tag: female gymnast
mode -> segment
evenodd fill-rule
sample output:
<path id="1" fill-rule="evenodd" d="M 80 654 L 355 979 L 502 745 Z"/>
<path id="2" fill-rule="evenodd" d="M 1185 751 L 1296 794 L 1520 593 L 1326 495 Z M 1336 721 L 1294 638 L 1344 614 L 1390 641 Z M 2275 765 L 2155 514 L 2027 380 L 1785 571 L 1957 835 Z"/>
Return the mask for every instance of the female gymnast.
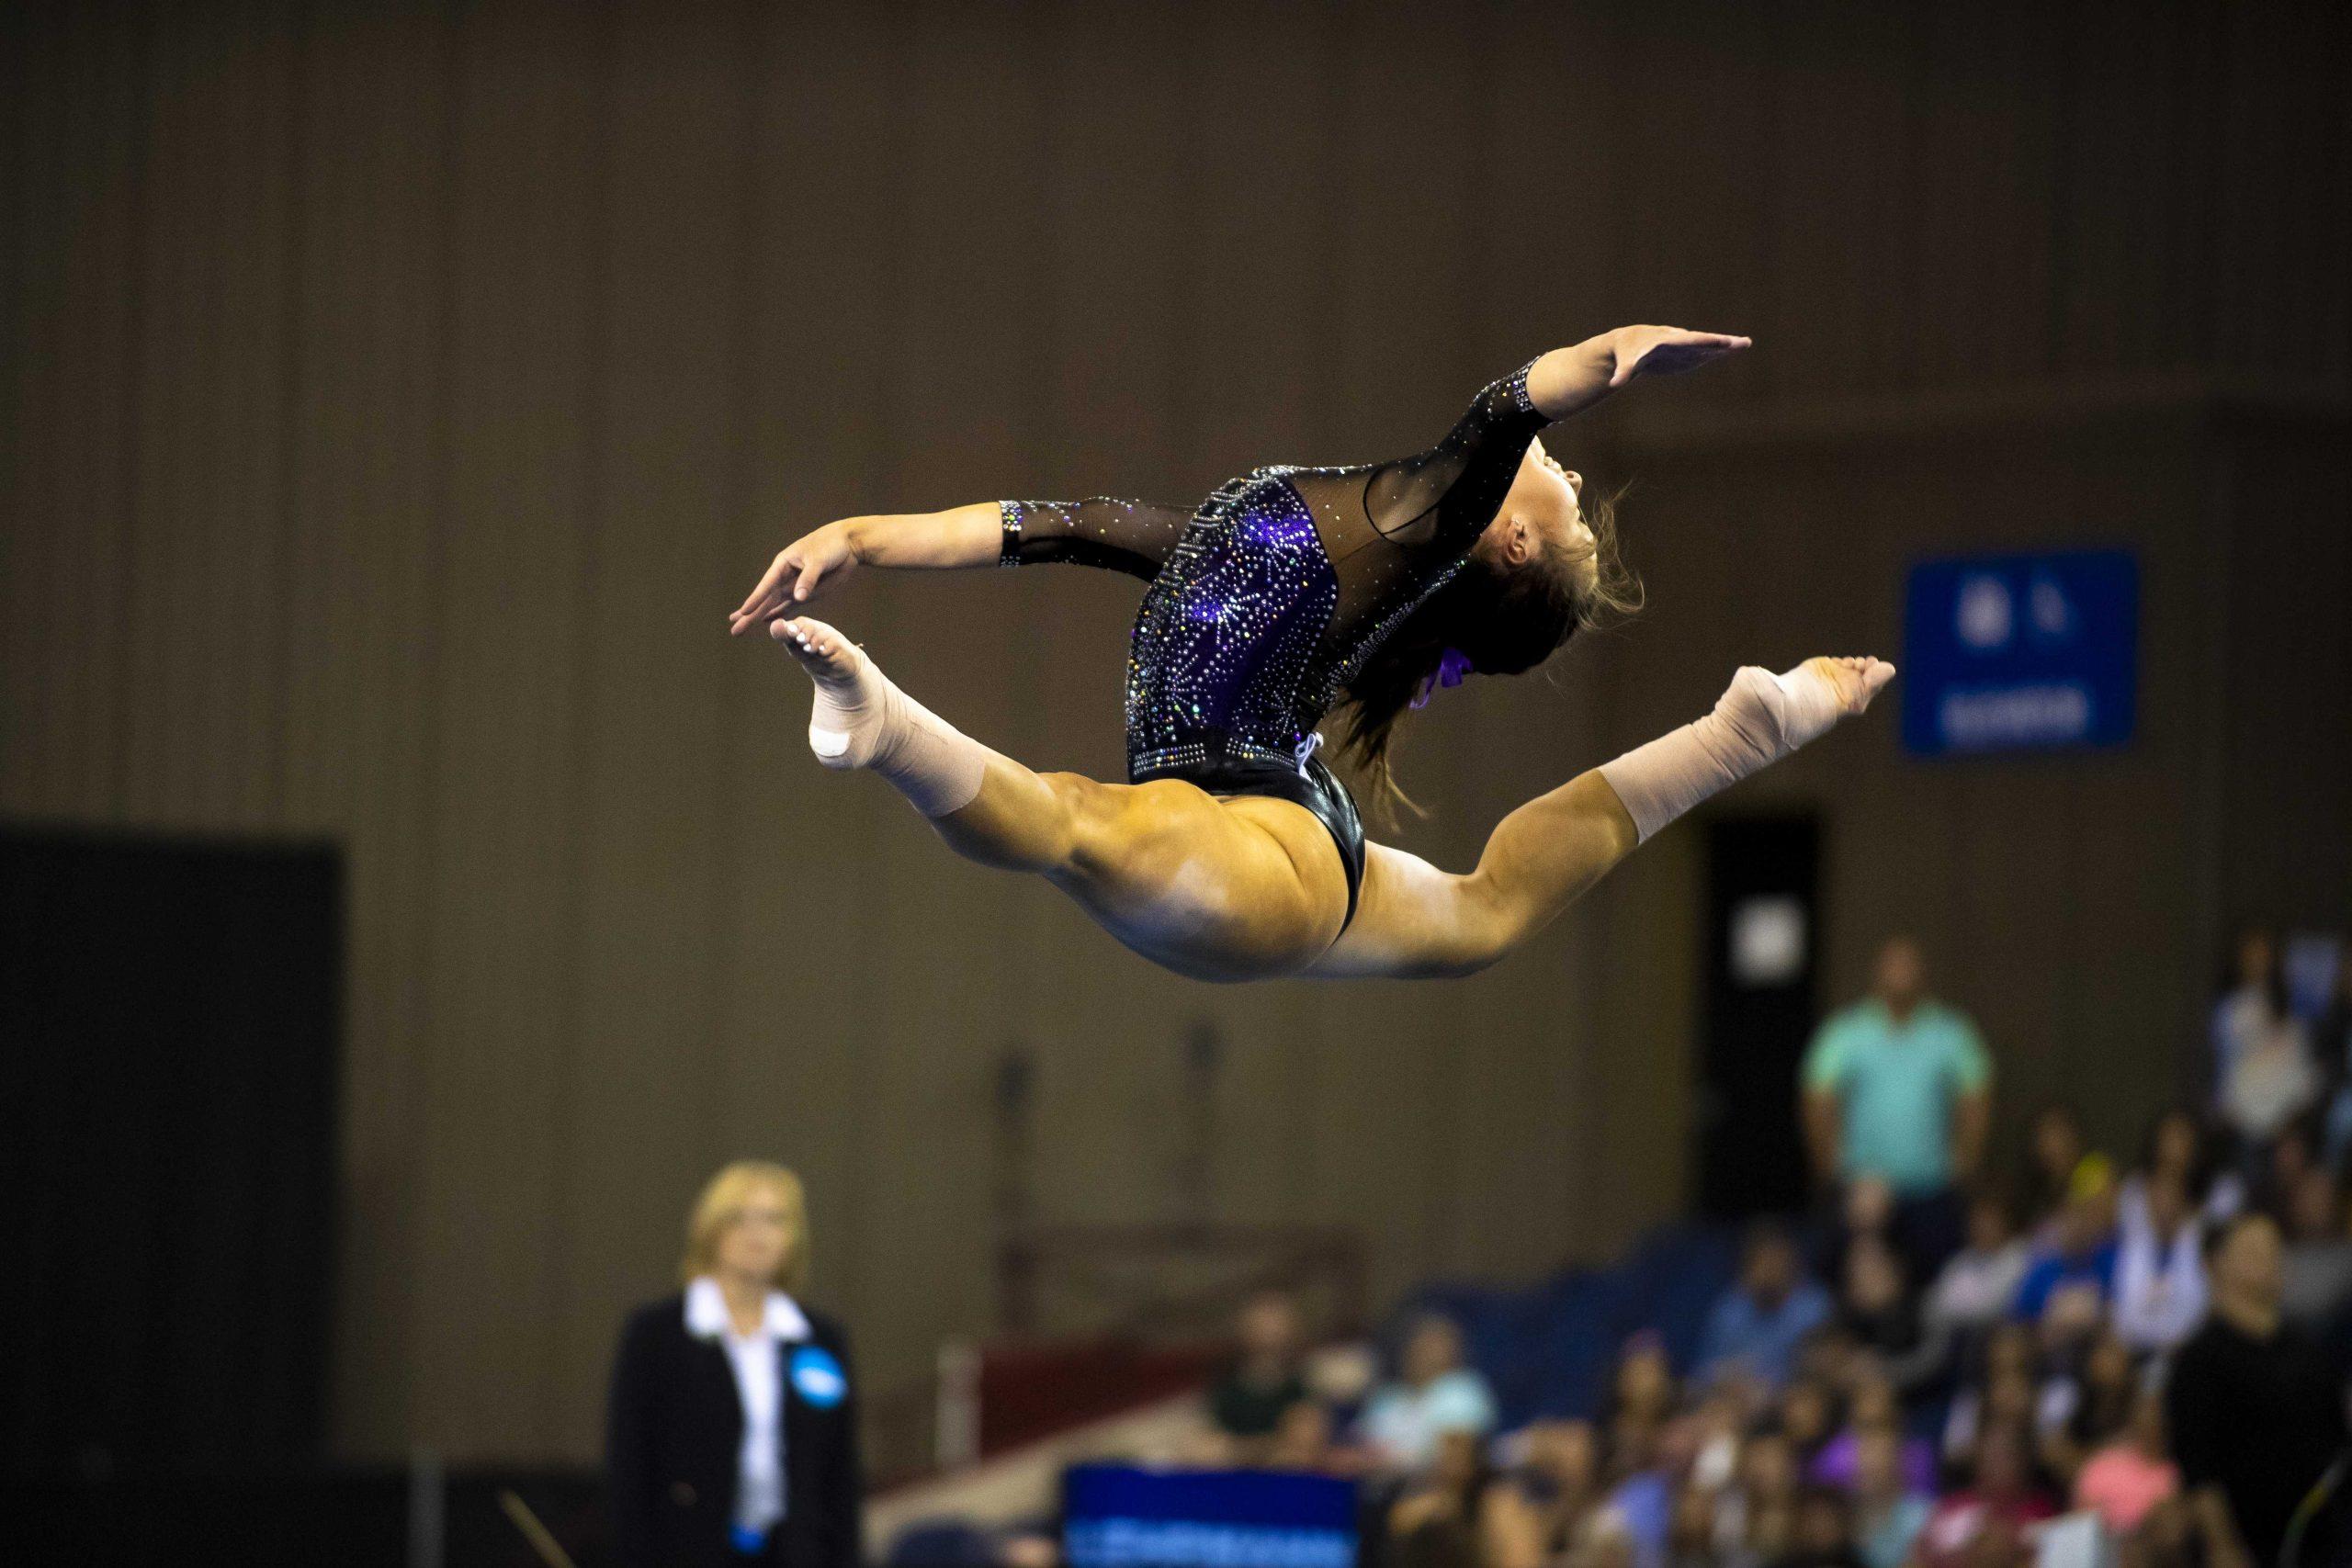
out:
<path id="1" fill-rule="evenodd" d="M 1395 724 L 1433 684 L 1533 669 L 1599 613 L 1625 604 L 1606 508 L 1584 514 L 1581 479 L 1545 452 L 1538 433 L 1640 377 L 1688 370 L 1748 346 L 1747 338 L 1634 325 L 1545 354 L 1484 389 L 1444 439 L 1416 457 L 1343 468 L 1264 467 L 1225 483 L 1195 510 L 1118 501 L 982 502 L 921 515 L 854 517 L 827 525 L 783 549 L 730 621 L 731 635 L 764 624 L 815 681 L 809 744 L 826 767 L 871 769 L 899 789 L 957 853 L 985 864 L 1043 874 L 1128 948 L 1180 974 L 1219 982 L 1286 976 L 1453 976 L 1478 971 L 1529 937 L 1668 821 L 1862 710 L 1894 671 L 1874 658 L 1815 658 L 1781 675 L 1745 666 L 1710 714 L 1515 809 L 1493 830 L 1475 870 L 1459 875 L 1365 838 L 1353 800 L 1317 753 L 1326 714 L 1345 708 L 1345 747 L 1387 798 Z M 1125 692 L 1129 784 L 1035 772 L 963 735 L 899 689 L 857 645 L 795 609 L 861 566 L 937 570 L 1060 560 L 1125 570 L 1150 583 L 1134 629 Z"/>

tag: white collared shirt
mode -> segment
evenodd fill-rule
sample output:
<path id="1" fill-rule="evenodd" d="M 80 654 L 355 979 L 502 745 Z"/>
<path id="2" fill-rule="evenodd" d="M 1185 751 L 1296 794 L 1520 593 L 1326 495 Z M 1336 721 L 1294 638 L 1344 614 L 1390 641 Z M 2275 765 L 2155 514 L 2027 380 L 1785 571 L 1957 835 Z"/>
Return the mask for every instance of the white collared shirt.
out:
<path id="1" fill-rule="evenodd" d="M 729 1357 L 744 1416 L 733 1523 L 738 1529 L 763 1535 L 785 1515 L 786 1504 L 781 1416 L 780 1344 L 809 1337 L 810 1326 L 804 1314 L 789 1297 L 773 1290 L 767 1295 L 763 1324 L 749 1337 L 737 1334 L 722 1291 L 715 1278 L 696 1277 L 687 1288 L 684 1303 L 685 1324 L 690 1335 L 721 1343 Z"/>

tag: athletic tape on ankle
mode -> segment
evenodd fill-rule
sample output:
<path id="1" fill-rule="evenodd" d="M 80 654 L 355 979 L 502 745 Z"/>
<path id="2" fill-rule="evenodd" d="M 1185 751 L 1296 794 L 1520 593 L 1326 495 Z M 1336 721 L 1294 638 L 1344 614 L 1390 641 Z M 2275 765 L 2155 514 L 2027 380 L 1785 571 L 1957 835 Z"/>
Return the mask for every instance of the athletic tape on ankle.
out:
<path id="1" fill-rule="evenodd" d="M 867 768 L 892 784 L 926 818 L 945 816 L 969 804 L 979 794 L 990 752 L 902 692 L 858 649 L 852 649 L 863 691 L 857 700 L 846 701 L 819 683 L 807 734 L 811 751 L 830 769 Z"/>
<path id="2" fill-rule="evenodd" d="M 899 692 L 892 694 L 905 705 L 905 724 L 874 764 L 925 818 L 935 818 L 961 809 L 978 796 L 985 776 L 989 750 Z"/>
<path id="3" fill-rule="evenodd" d="M 1753 665 L 1742 668 L 1711 713 L 1601 766 L 1600 773 L 1625 807 L 1644 842 L 1668 823 L 1713 795 L 1779 760 L 1836 722 L 1836 697 L 1826 682 L 1800 670 L 1781 677 Z"/>

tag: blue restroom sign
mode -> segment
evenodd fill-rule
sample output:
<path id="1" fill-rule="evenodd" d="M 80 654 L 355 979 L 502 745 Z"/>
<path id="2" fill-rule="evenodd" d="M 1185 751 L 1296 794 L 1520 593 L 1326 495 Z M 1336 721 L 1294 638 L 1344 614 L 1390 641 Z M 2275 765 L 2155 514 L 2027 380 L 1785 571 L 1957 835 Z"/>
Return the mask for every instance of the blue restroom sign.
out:
<path id="1" fill-rule="evenodd" d="M 1947 756 L 2109 747 L 2125 744 L 2133 733 L 2136 691 L 2138 578 L 2136 558 L 2122 550 L 1974 557 L 1923 562 L 1912 569 L 1906 594 L 1905 658 L 1900 674 L 1905 749 L 1917 756 Z"/>

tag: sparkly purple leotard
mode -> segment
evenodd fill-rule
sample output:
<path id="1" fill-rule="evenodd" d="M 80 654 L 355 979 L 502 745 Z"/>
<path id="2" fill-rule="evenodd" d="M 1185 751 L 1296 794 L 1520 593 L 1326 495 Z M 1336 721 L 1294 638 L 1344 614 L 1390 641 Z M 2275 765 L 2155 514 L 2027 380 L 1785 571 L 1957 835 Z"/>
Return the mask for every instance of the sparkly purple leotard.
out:
<path id="1" fill-rule="evenodd" d="M 1305 804 L 1330 827 L 1350 873 L 1351 916 L 1362 868 L 1362 829 L 1344 789 L 1314 755 L 1319 724 L 1365 660 L 1413 610 L 1453 576 L 1498 510 L 1532 439 L 1548 423 L 1527 397 L 1527 367 L 1485 388 L 1441 443 L 1408 458 L 1342 467 L 1264 466 L 1222 485 L 1194 510 L 1097 497 L 1079 502 L 1001 502 L 1004 564 L 1065 560 L 1124 570 L 1150 581 L 1134 629 L 1125 693 L 1129 781 L 1183 778 L 1218 794 L 1267 793 Z"/>

